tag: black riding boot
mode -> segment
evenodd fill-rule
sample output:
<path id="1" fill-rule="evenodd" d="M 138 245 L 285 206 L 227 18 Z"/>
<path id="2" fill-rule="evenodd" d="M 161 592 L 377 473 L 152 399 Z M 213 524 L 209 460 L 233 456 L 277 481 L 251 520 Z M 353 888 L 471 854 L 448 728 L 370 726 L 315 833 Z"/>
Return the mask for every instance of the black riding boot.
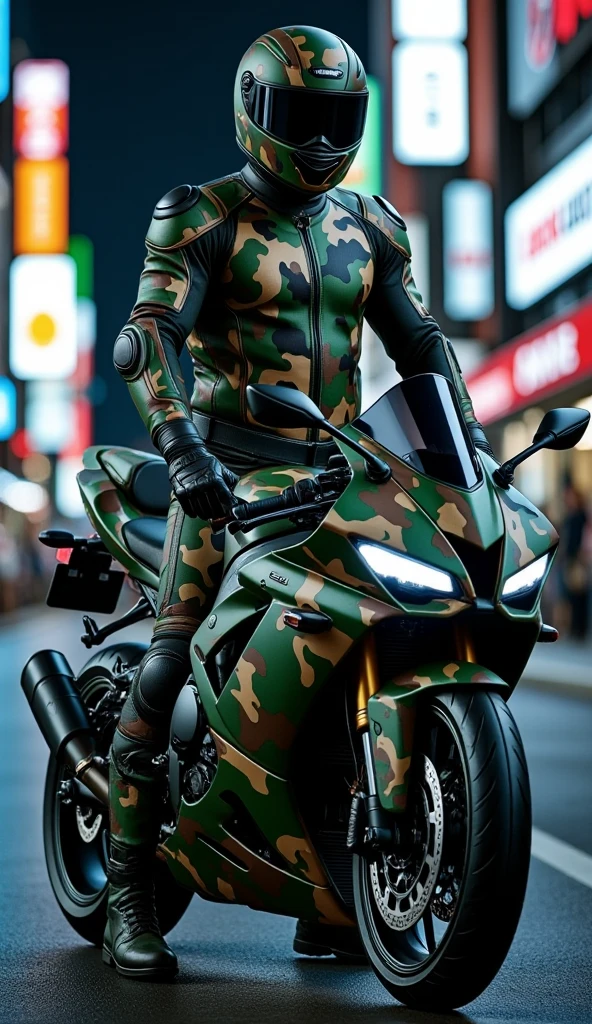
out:
<path id="1" fill-rule="evenodd" d="M 338 957 L 356 962 L 366 962 L 367 957 L 357 928 L 342 927 L 320 924 L 304 920 L 298 920 L 293 945 L 294 951 L 302 955 L 317 957 L 334 955 Z"/>
<path id="2" fill-rule="evenodd" d="M 106 927 L 103 946 L 103 961 L 116 969 L 121 974 L 127 977 L 152 980 L 173 978 L 178 972 L 177 958 L 162 937 L 155 911 L 153 878 L 154 848 L 128 846 L 111 837 L 111 854 L 107 872 L 110 884 Z"/>

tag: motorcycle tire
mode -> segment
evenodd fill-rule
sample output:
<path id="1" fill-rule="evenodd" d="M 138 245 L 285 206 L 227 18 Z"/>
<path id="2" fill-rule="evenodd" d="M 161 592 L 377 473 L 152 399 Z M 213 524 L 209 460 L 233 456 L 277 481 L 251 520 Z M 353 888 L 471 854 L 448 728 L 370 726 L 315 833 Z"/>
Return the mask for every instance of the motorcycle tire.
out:
<path id="1" fill-rule="evenodd" d="M 492 981 L 507 956 L 520 916 L 528 878 L 531 835 L 531 806 L 528 773 L 520 733 L 509 709 L 500 693 L 458 689 L 452 692 L 436 691 L 419 704 L 407 811 L 399 817 L 399 845 L 376 856 L 354 856 L 354 899 L 361 936 L 374 972 L 394 998 L 414 1009 L 443 1012 L 466 1005 L 479 996 Z M 401 847 L 407 819 L 409 841 Z M 420 866 L 422 842 L 425 862 Z"/>
<path id="2" fill-rule="evenodd" d="M 45 856 L 50 882 L 59 907 L 68 922 L 83 939 L 97 946 L 102 946 L 106 917 L 108 886 L 105 872 L 108 832 L 108 810 L 94 801 L 86 806 L 64 796 L 69 786 L 69 774 L 58 760 L 50 756 L 46 778 L 43 815 L 43 829 Z M 115 689 L 114 676 L 121 663 L 135 670 L 145 652 L 147 645 L 138 643 L 121 643 L 95 653 L 77 677 L 77 685 L 85 706 L 91 710 L 109 690 Z M 157 915 L 164 935 L 178 923 L 191 901 L 192 893 L 175 882 L 166 864 L 157 860 L 155 868 L 155 888 Z M 107 758 L 111 735 L 105 735 L 96 752 Z"/>

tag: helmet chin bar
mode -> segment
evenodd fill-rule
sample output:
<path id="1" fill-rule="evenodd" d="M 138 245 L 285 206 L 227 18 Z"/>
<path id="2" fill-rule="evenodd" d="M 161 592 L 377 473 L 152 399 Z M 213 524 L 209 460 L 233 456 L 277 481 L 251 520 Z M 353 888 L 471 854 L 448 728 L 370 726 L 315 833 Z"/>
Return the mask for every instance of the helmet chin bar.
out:
<path id="1" fill-rule="evenodd" d="M 336 152 L 330 145 L 324 137 L 318 137 L 292 153 L 291 158 L 300 176 L 305 184 L 317 188 L 321 188 L 326 181 L 338 168 L 341 163 L 349 156 L 349 152 Z"/>

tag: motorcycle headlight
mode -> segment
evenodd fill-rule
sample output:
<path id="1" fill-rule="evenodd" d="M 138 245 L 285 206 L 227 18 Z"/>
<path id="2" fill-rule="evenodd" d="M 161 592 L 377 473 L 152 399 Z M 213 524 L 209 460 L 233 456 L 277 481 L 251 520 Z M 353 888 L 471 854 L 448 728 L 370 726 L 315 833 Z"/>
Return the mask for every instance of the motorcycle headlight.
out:
<path id="1" fill-rule="evenodd" d="M 533 608 L 537 598 L 540 586 L 548 567 L 550 555 L 547 553 L 529 564 L 507 579 L 502 590 L 501 597 L 505 604 L 520 610 L 528 611 Z"/>
<path id="2" fill-rule="evenodd" d="M 386 588 L 396 599 L 408 604 L 426 604 L 435 599 L 459 599 L 463 597 L 463 592 L 459 581 L 451 574 L 408 556 L 393 551 L 380 545 L 363 542 L 358 545 L 359 553 L 369 567 L 383 582 Z"/>

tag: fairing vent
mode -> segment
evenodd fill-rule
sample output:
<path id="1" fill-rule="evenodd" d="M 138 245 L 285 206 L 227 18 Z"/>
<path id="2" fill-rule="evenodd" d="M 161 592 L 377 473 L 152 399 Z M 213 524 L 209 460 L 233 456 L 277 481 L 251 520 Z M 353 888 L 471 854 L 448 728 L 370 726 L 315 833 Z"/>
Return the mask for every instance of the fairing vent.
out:
<path id="1" fill-rule="evenodd" d="M 501 538 L 485 550 L 465 540 L 446 533 L 447 538 L 457 553 L 465 568 L 473 584 L 477 597 L 493 601 L 497 585 L 500 569 L 503 539 Z"/>

